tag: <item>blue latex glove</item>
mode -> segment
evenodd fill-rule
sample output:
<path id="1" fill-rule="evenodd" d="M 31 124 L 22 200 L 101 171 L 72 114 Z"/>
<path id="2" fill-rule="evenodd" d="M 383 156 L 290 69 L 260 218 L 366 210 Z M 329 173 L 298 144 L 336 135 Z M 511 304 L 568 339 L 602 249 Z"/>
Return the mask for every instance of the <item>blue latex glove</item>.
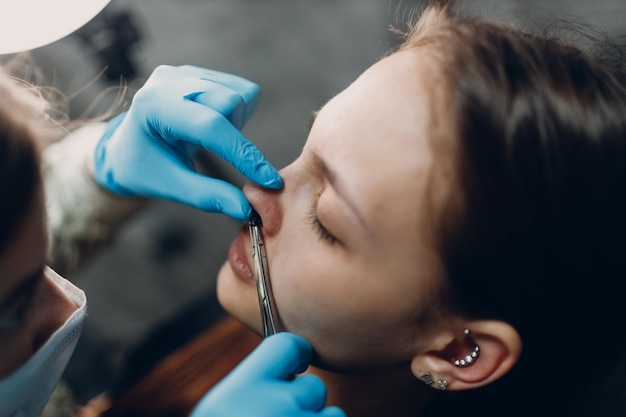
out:
<path id="1" fill-rule="evenodd" d="M 239 131 L 254 111 L 260 95 L 260 88 L 255 84 L 238 76 L 192 66 L 173 67 L 161 66 L 155 70 L 142 88 L 135 94 L 129 111 L 111 120 L 97 146 L 94 157 L 95 180 L 107 190 L 122 196 L 137 195 L 176 201 L 210 212 L 221 212 L 239 220 L 248 220 L 251 214 L 251 207 L 240 189 L 231 184 L 199 174 L 193 170 L 192 156 L 201 148 L 205 148 L 231 164 L 248 179 L 262 186 L 274 189 L 282 188 L 282 181 L 278 173 L 255 146 L 244 137 Z"/>
<path id="2" fill-rule="evenodd" d="M 304 371 L 308 366 L 312 353 L 311 345 L 303 338 L 290 333 L 279 333 L 265 339 L 245 360 L 199 402 L 191 415 L 193 417 L 300 417 L 310 416 L 331 417 L 345 417 L 345 413 L 337 407 L 324 407 L 326 399 L 326 389 L 320 378 L 305 375 L 290 381 L 290 375 Z"/>

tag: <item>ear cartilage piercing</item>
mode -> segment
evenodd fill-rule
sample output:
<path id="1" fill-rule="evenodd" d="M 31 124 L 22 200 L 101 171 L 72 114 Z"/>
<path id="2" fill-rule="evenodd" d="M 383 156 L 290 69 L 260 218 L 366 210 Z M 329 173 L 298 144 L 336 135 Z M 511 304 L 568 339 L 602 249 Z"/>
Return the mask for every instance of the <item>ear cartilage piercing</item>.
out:
<path id="1" fill-rule="evenodd" d="M 420 377 L 423 382 L 427 385 L 431 385 L 435 382 L 434 381 L 432 377 L 429 373 L 425 373 Z"/>
<path id="2" fill-rule="evenodd" d="M 458 359 L 453 361 L 453 365 L 460 367 L 464 367 L 472 365 L 477 359 L 480 353 L 480 349 L 478 345 L 475 345 L 473 351 L 462 359 Z"/>
<path id="3" fill-rule="evenodd" d="M 453 360 L 452 363 L 456 366 L 460 367 L 464 367 L 472 365 L 477 359 L 480 353 L 480 349 L 478 345 L 474 343 L 474 347 L 471 353 L 460 359 Z M 471 338 L 471 332 L 468 328 L 464 329 L 464 334 L 469 338 Z"/>
<path id="4" fill-rule="evenodd" d="M 449 384 L 447 380 L 443 379 L 445 380 L 439 380 L 438 379 L 437 384 L 440 390 L 444 391 L 447 390 Z"/>

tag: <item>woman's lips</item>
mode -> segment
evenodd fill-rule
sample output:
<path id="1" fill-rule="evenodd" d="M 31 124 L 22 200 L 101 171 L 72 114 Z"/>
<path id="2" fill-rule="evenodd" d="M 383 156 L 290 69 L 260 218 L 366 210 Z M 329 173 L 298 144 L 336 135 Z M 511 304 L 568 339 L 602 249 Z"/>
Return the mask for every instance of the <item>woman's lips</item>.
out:
<path id="1" fill-rule="evenodd" d="M 229 264 L 236 276 L 244 281 L 254 284 L 255 283 L 255 279 L 248 261 L 244 248 L 245 236 L 243 228 L 237 238 L 232 243 L 229 249 L 228 258 Z M 247 231 L 247 227 L 245 227 L 245 231 Z"/>

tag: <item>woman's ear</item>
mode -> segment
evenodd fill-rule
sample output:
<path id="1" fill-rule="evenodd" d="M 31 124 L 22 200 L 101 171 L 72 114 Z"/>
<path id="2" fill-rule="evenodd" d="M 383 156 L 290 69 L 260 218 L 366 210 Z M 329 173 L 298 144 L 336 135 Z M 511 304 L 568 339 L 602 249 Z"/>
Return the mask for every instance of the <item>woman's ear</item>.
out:
<path id="1" fill-rule="evenodd" d="M 521 353 L 522 345 L 518 332 L 508 323 L 497 320 L 472 320 L 463 322 L 458 330 L 452 331 L 448 329 L 433 338 L 433 344 L 430 349 L 416 354 L 411 363 L 411 369 L 414 375 L 428 385 L 444 390 L 464 390 L 477 388 L 488 384 L 500 378 L 508 372 L 517 361 Z"/>

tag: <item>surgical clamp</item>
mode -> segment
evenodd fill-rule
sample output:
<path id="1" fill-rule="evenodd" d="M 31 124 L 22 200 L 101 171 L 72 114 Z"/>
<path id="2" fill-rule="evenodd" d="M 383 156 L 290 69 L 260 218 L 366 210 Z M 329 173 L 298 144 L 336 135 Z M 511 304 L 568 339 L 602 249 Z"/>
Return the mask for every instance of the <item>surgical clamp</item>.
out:
<path id="1" fill-rule="evenodd" d="M 254 210 L 249 225 L 249 229 L 251 240 L 255 279 L 256 283 L 264 335 L 266 337 L 277 333 L 280 329 L 275 304 L 272 293 L 269 278 L 269 272 L 264 242 L 260 230 L 262 225 L 260 216 Z"/>

